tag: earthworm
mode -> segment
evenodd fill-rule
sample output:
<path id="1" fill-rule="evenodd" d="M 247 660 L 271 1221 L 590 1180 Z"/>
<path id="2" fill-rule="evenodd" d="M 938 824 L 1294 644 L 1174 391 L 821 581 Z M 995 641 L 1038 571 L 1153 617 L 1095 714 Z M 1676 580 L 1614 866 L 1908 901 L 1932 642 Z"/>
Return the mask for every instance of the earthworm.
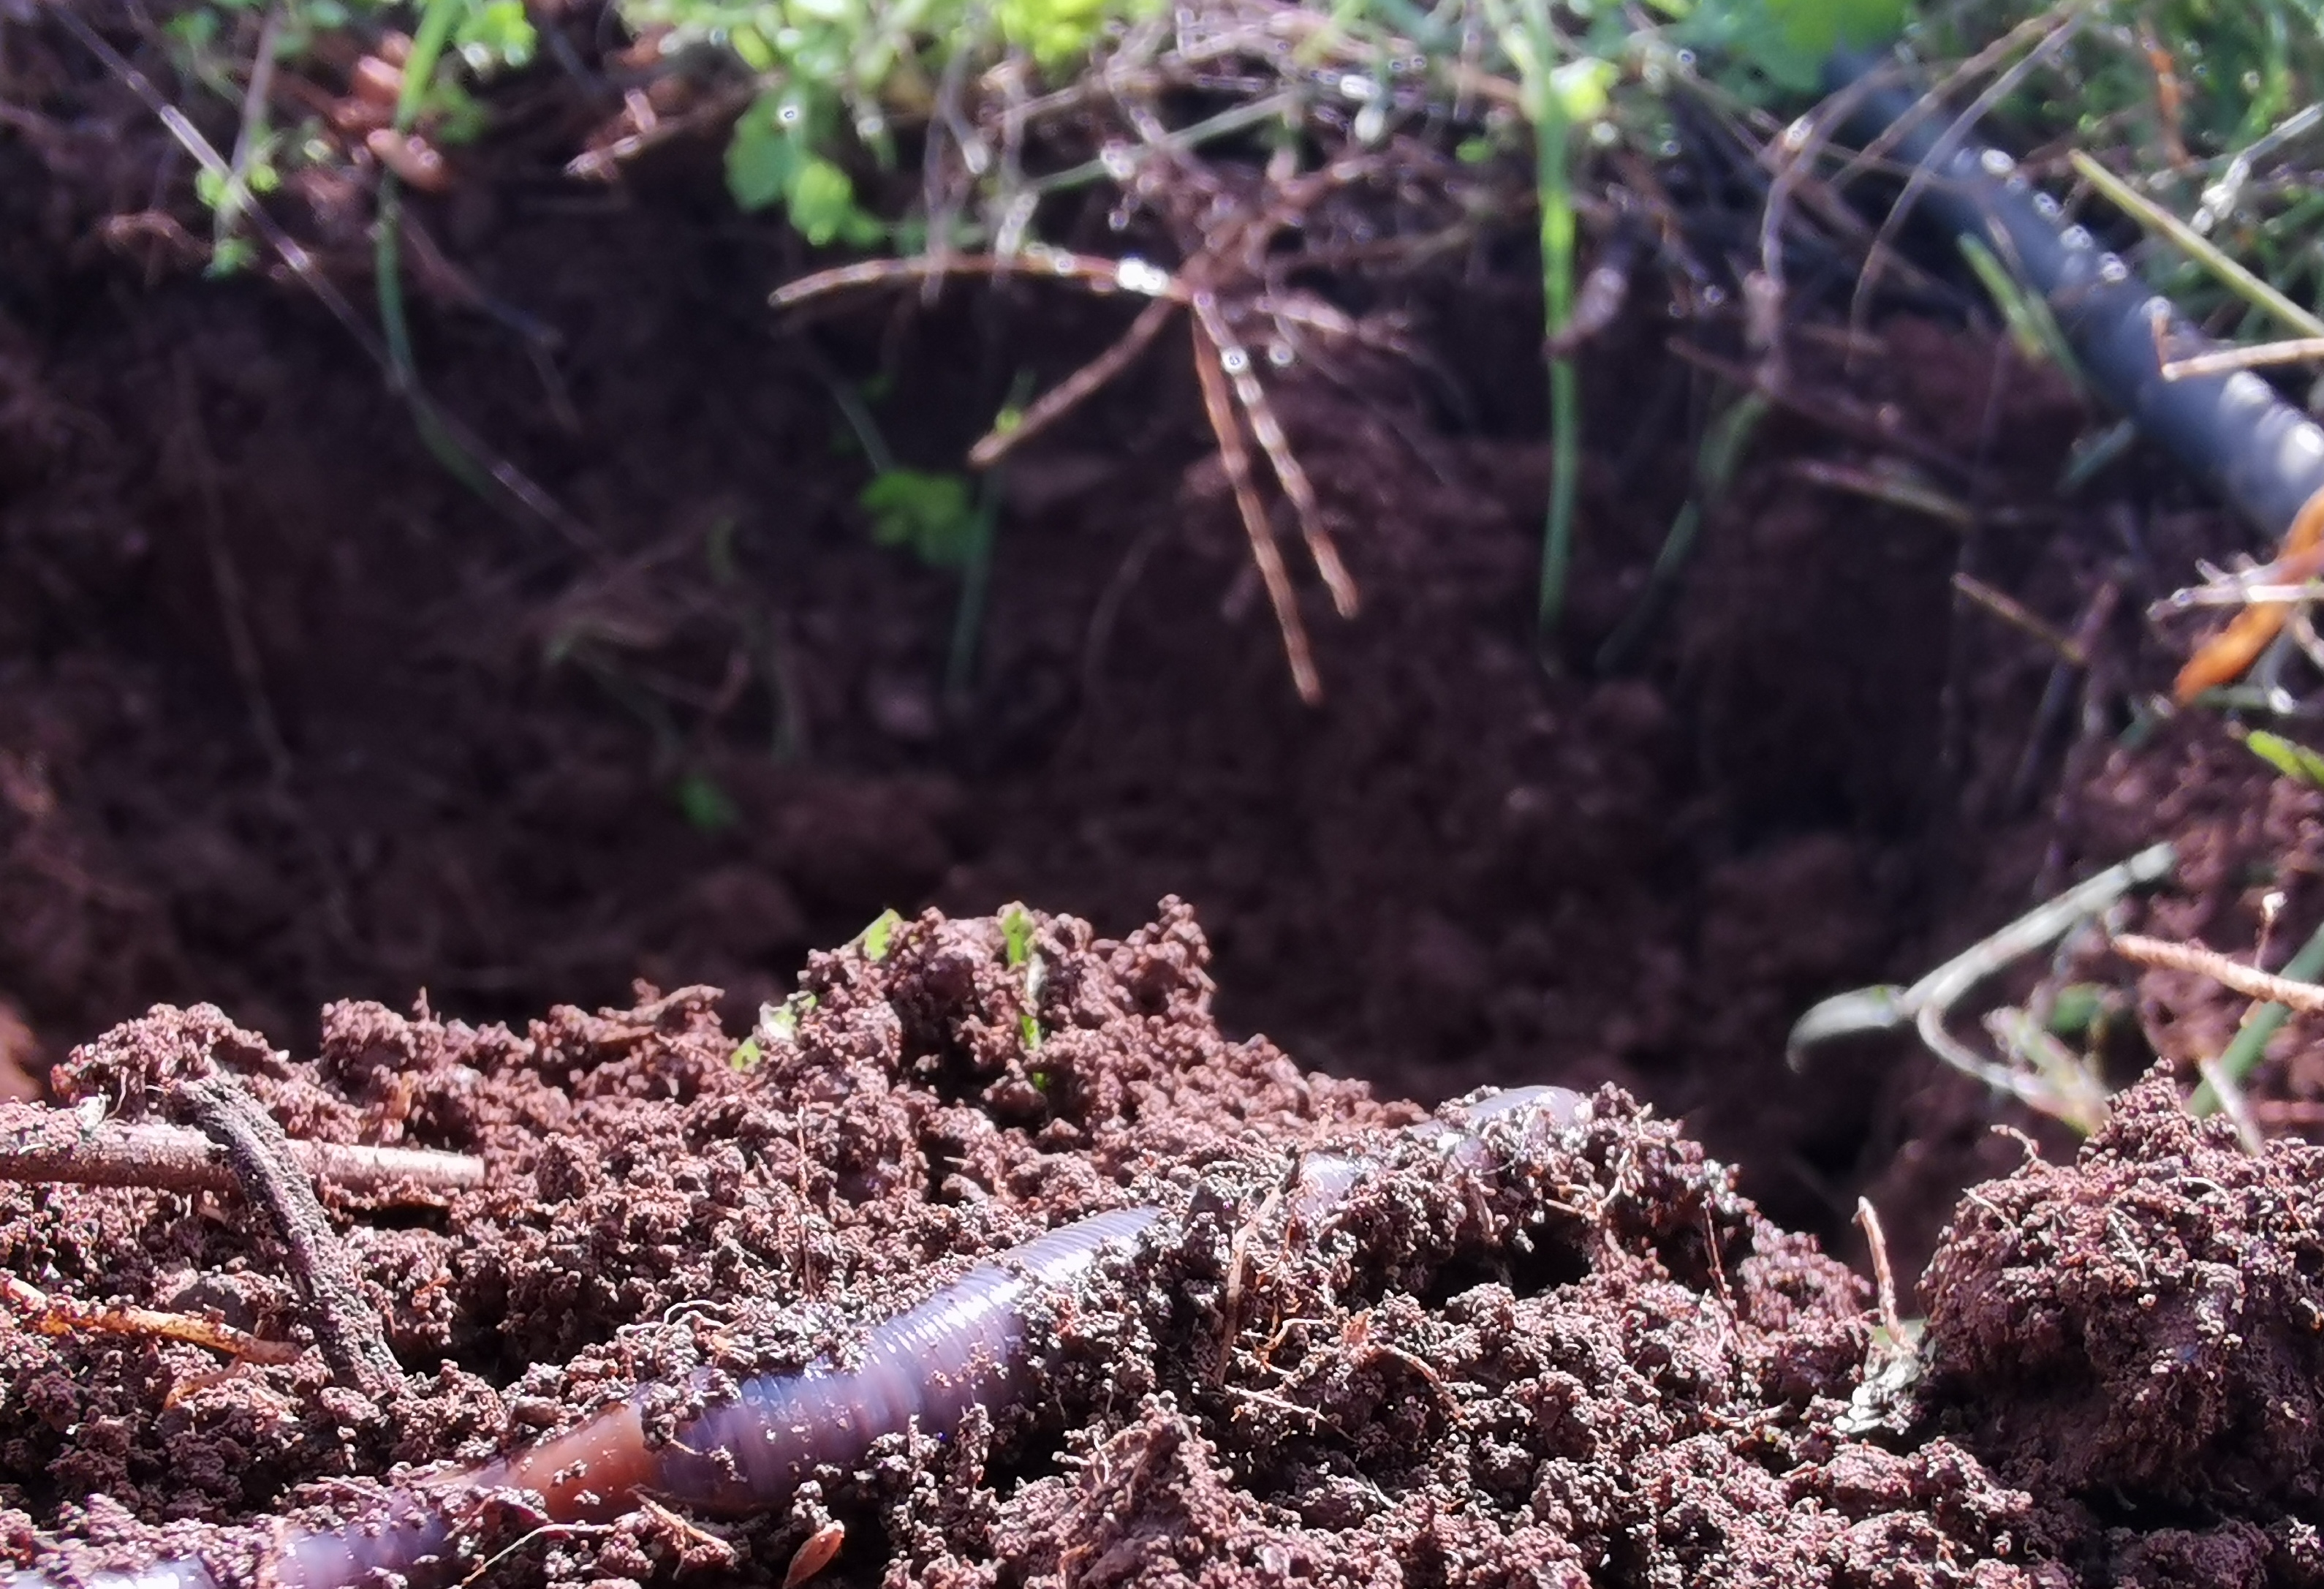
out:
<path id="1" fill-rule="evenodd" d="M 415 1480 L 370 1512 L 336 1528 L 292 1528 L 277 1520 L 255 1543 L 259 1580 L 283 1589 L 351 1589 L 392 1574 L 415 1589 L 446 1582 L 456 1569 L 459 1518 L 496 1495 L 524 1492 L 547 1523 L 604 1522 L 650 1498 L 717 1515 L 742 1515 L 781 1506 L 818 1467 L 855 1468 L 879 1439 L 913 1428 L 941 1437 L 959 1428 L 973 1408 L 1012 1406 L 1031 1389 L 1030 1322 L 1038 1306 L 1072 1288 L 1102 1256 L 1137 1244 L 1164 1215 L 1159 1207 L 1133 1206 L 1070 1222 L 981 1263 L 917 1307 L 872 1327 L 850 1368 L 826 1361 L 800 1371 L 746 1378 L 729 1397 L 679 1422 L 672 1437 L 657 1445 L 645 1432 L 649 1408 L 669 1400 L 669 1387 L 646 1385 L 569 1430 L 478 1465 Z M 1406 1140 L 1440 1146 L 1448 1166 L 1479 1178 L 1493 1176 L 1500 1159 L 1490 1128 L 1529 1138 L 1587 1118 L 1588 1102 L 1566 1088 L 1535 1086 L 1491 1093 L 1406 1132 Z M 222 1589 L 226 1580 L 193 1554 L 116 1569 L 67 1575 L 32 1567 L 5 1576 L 6 1589 Z M 1334 1151 L 1307 1155 L 1289 1188 L 1292 1217 L 1311 1225 L 1342 1206 L 1380 1155 Z M 715 1392 L 706 1372 L 689 1381 L 688 1390 Z"/>

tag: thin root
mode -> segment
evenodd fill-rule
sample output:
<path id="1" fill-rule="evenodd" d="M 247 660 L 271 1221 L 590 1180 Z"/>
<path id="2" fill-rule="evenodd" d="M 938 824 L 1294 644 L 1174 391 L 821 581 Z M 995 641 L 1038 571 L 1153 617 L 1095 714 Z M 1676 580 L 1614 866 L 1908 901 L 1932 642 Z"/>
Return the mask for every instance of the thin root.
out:
<path id="1" fill-rule="evenodd" d="M 1305 704 L 1319 705 L 1323 696 L 1294 591 L 1264 505 L 1256 488 L 1250 456 L 1234 413 L 1222 362 L 1223 353 L 1197 318 L 1192 326 L 1194 359 L 1206 411 L 1252 550 L 1253 559 L 1272 605 L 1296 690 Z"/>
<path id="2" fill-rule="evenodd" d="M 2288 979 L 2243 964 L 2216 951 L 2196 946 L 2126 933 L 2111 939 L 2111 946 L 2121 956 L 2143 965 L 2198 974 L 2245 997 L 2282 1004 L 2295 1012 L 2307 1015 L 2324 1014 L 2324 985 Z"/>
<path id="3" fill-rule="evenodd" d="M 144 1188 L 180 1193 L 231 1191 L 240 1185 L 235 1171 L 213 1143 L 200 1133 L 154 1123 L 89 1122 L 75 1113 L 25 1104 L 0 1104 L 0 1180 Z M 417 1150 L 293 1141 L 289 1151 L 302 1169 L 336 1187 L 385 1206 L 440 1204 L 453 1193 L 484 1185 L 484 1160 L 470 1156 Z"/>
<path id="4" fill-rule="evenodd" d="M 1212 294 L 1206 291 L 1194 295 L 1190 308 L 1204 334 L 1216 349 L 1220 365 L 1295 511 L 1312 559 L 1342 618 L 1352 618 L 1360 609 L 1358 591 L 1323 523 L 1319 502 L 1304 467 L 1300 465 L 1254 371 L 1251 356 L 1235 339 Z"/>

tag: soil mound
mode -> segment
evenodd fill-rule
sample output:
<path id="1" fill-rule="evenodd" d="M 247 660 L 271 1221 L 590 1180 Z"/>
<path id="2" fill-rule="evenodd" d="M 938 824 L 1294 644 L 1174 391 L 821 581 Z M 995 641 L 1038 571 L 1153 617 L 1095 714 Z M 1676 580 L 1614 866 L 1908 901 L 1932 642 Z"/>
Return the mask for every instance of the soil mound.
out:
<path id="1" fill-rule="evenodd" d="M 1024 913 L 890 924 L 811 961 L 796 994 L 741 1042 L 720 1025 L 715 990 L 641 991 L 631 1011 L 557 1010 L 522 1032 L 337 1004 L 315 1059 L 295 1063 L 207 1009 L 158 1011 L 78 1049 L 56 1079 L 95 1132 L 235 1087 L 294 1138 L 475 1154 L 484 1184 L 442 1195 L 320 1186 L 357 1298 L 328 1322 L 305 1285 L 311 1265 L 237 1194 L 14 1186 L 1 1194 L 0 1265 L 55 1298 L 206 1317 L 293 1347 L 364 1317 L 402 1373 L 354 1387 L 325 1351 L 239 1363 L 162 1336 L 0 1320 L 5 1548 L 54 1576 L 198 1551 L 223 1580 L 280 1526 L 365 1515 L 401 1464 L 473 1464 L 565 1427 L 645 1383 L 787 1370 L 849 1351 L 863 1330 L 1047 1226 L 1111 1206 L 1160 1208 L 1153 1241 L 1036 1321 L 1035 1393 L 945 1439 L 891 1437 L 769 1515 L 736 1523 L 645 1508 L 615 1523 L 534 1531 L 517 1515 L 484 1526 L 491 1584 L 659 1581 L 705 1566 L 773 1582 L 804 1540 L 844 1529 L 835 1583 L 1800 1584 L 2315 1583 L 2319 1150 L 2282 1143 L 2258 1160 L 2181 1114 L 2164 1079 L 2145 1083 L 2073 1166 L 2038 1161 L 1970 1194 L 1932 1269 L 1920 1385 L 1890 1418 L 1865 1369 L 1881 1363 L 1862 1282 L 1738 1195 L 1729 1171 L 1609 1086 L 1575 1122 L 1522 1138 L 1488 1177 L 1456 1174 L 1406 1107 L 1304 1070 L 1264 1039 L 1229 1042 L 1213 1022 L 1207 947 L 1188 909 L 1169 901 L 1157 923 L 1111 942 L 1075 919 Z M 1361 1160 L 1352 1192 L 1315 1219 L 1287 1191 L 1318 1150 Z"/>
<path id="2" fill-rule="evenodd" d="M 1235 1582 L 1913 1583 L 1952 1581 L 1945 1563 L 2009 1557 L 2026 1504 L 1942 1441 L 1903 1455 L 1835 1436 L 1868 1339 L 1860 1283 L 1735 1194 L 1729 1172 L 1609 1088 L 1584 1122 L 1526 1146 L 1482 1197 L 1401 1127 L 1417 1113 L 1302 1070 L 1264 1040 L 1228 1043 L 1211 1021 L 1206 947 L 1188 911 L 1172 903 L 1157 924 L 1115 942 L 1067 918 L 923 919 L 812 962 L 787 1013 L 742 1046 L 720 1028 L 709 989 L 650 996 L 629 1012 L 558 1011 L 521 1033 L 340 1004 L 315 1060 L 291 1063 L 206 1010 L 158 1012 L 78 1050 L 59 1082 L 99 1113 L 169 1113 L 188 1085 L 229 1076 L 295 1136 L 476 1153 L 487 1182 L 428 1206 L 323 1193 L 404 1383 L 370 1398 L 335 1382 L 318 1355 L 225 1368 L 201 1347 L 145 1336 L 5 1326 L 0 1435 L 13 1555 L 64 1571 L 196 1547 L 222 1561 L 279 1515 L 356 1509 L 397 1462 L 479 1461 L 656 1378 L 807 1363 L 991 1252 L 1069 1215 L 1137 1202 L 1166 1210 L 1159 1240 L 1058 1315 L 1033 1402 L 945 1445 L 919 1439 L 771 1517 L 722 1529 L 711 1556 L 758 1578 L 779 1572 L 798 1540 L 835 1514 L 849 1527 L 842 1582 Z M 58 1296 L 210 1315 L 268 1337 L 298 1341 L 313 1324 L 288 1251 L 236 1196 L 22 1186 L 6 1190 L 0 1263 Z M 499 1582 L 667 1577 L 710 1538 L 642 1514 L 619 1528 L 535 1538 L 493 1569 Z M 1365 1154 L 1372 1169 L 1320 1230 L 1288 1224 L 1279 1195 L 1305 1151 L 1327 1144 Z"/>
<path id="3" fill-rule="evenodd" d="M 2169 1582 L 2316 1582 L 2324 1559 L 2314 1526 L 2324 1446 L 2324 1152 L 2300 1141 L 2275 1141 L 2261 1158 L 2246 1154 L 2224 1121 L 2192 1121 L 2160 1074 L 2119 1098 L 2111 1122 L 2069 1168 L 2032 1160 L 2015 1175 L 1973 1190 L 1928 1271 L 1928 1403 L 1941 1427 L 1980 1455 L 2006 1483 L 2080 1503 L 2108 1529 L 2117 1572 L 2144 1566 Z M 2186 1522 L 2157 1540 L 2134 1541 L 2160 1517 Z"/>

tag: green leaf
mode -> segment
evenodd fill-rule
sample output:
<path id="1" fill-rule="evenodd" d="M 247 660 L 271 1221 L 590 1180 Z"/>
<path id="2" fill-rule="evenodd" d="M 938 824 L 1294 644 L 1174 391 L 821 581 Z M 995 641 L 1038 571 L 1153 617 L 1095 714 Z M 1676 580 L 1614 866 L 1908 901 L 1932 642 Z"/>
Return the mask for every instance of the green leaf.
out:
<path id="1" fill-rule="evenodd" d="M 763 1059 L 762 1052 L 756 1039 L 752 1037 L 745 1039 L 730 1055 L 730 1068 L 739 1072 L 747 1071 L 756 1067 Z"/>
<path id="2" fill-rule="evenodd" d="M 1047 71 L 1081 58 L 1095 42 L 1108 19 L 1105 0 L 999 0 L 995 14 L 1004 39 L 1013 46 L 1026 51 Z"/>
<path id="3" fill-rule="evenodd" d="M 2107 1012 L 2113 991 L 2099 984 L 2072 984 L 2060 989 L 2052 1002 L 2045 1023 L 2048 1030 L 2060 1037 L 2080 1037 L 2089 1032 Z"/>
<path id="4" fill-rule="evenodd" d="M 472 72 L 481 73 L 502 69 L 519 69 L 530 62 L 537 47 L 536 34 L 521 0 L 472 0 L 454 31 L 453 46 Z"/>
<path id="5" fill-rule="evenodd" d="M 878 224 L 856 206 L 852 180 L 837 165 L 817 155 L 807 155 L 793 172 L 786 197 L 790 222 L 812 245 L 822 247 L 838 240 L 859 245 L 877 240 Z"/>
<path id="6" fill-rule="evenodd" d="M 725 154 L 725 172 L 728 189 L 738 207 L 748 212 L 767 208 L 785 199 L 805 154 L 793 128 L 802 114 L 792 95 L 770 93 L 756 98 L 735 124 Z"/>
<path id="7" fill-rule="evenodd" d="M 163 31 L 189 50 L 198 51 L 206 49 L 215 42 L 220 28 L 220 21 L 217 11 L 200 7 L 173 18 L 163 24 Z"/>
<path id="8" fill-rule="evenodd" d="M 964 566 L 973 554 L 983 529 L 967 481 L 958 475 L 892 468 L 874 476 L 859 495 L 859 504 L 870 514 L 872 537 L 880 545 L 906 548 L 932 568 L 956 568 Z"/>
<path id="9" fill-rule="evenodd" d="M 1020 905 L 1012 904 L 1004 912 L 1001 919 L 1004 936 L 1004 949 L 1006 963 L 1011 969 L 1024 966 L 1030 953 L 1035 929 L 1034 918 Z"/>
<path id="10" fill-rule="evenodd" d="M 239 236 L 228 236 L 216 241 L 205 273 L 214 278 L 231 276 L 248 267 L 256 259 L 256 246 L 249 238 Z"/>
<path id="11" fill-rule="evenodd" d="M 890 909 L 868 925 L 858 937 L 857 942 L 869 960 L 875 962 L 884 959 L 890 949 L 895 930 L 900 925 L 901 918 L 895 910 Z"/>
<path id="12" fill-rule="evenodd" d="M 1610 101 L 1610 89 L 1618 77 L 1618 69 L 1612 61 L 1587 56 L 1561 64 L 1550 73 L 1549 88 L 1565 119 L 1572 124 L 1585 124 L 1595 121 L 1605 113 Z"/>
<path id="13" fill-rule="evenodd" d="M 1901 32 L 1908 18 L 1908 0 L 1764 0 L 1792 47 L 1820 58 L 1841 44 L 1862 46 L 1881 42 Z"/>
<path id="14" fill-rule="evenodd" d="M 2324 753 L 2273 733 L 2254 730 L 2243 736 L 2246 746 L 2282 775 L 2312 787 L 2324 788 Z"/>

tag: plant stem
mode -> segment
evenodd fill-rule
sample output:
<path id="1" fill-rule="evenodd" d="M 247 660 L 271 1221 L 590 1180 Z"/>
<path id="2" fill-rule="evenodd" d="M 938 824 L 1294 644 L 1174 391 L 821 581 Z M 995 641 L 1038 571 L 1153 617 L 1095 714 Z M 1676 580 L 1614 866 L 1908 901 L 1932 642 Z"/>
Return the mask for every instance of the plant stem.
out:
<path id="1" fill-rule="evenodd" d="M 1526 6 L 1526 28 L 1533 35 L 1535 64 L 1527 87 L 1535 119 L 1546 339 L 1554 344 L 1572 317 L 1576 229 L 1571 187 L 1570 123 L 1549 80 L 1548 65 L 1555 47 L 1545 5 L 1536 0 Z M 1570 559 L 1579 462 L 1580 428 L 1578 375 L 1571 356 L 1557 356 L 1548 360 L 1551 474 L 1545 524 L 1537 613 L 1539 639 L 1545 643 L 1553 640 L 1562 619 Z"/>
<path id="2" fill-rule="evenodd" d="M 976 531 L 963 568 L 946 665 L 945 688 L 947 703 L 955 707 L 965 704 L 972 693 L 979 638 L 989 589 L 1004 466 L 996 466 L 982 475 L 975 514 Z"/>

